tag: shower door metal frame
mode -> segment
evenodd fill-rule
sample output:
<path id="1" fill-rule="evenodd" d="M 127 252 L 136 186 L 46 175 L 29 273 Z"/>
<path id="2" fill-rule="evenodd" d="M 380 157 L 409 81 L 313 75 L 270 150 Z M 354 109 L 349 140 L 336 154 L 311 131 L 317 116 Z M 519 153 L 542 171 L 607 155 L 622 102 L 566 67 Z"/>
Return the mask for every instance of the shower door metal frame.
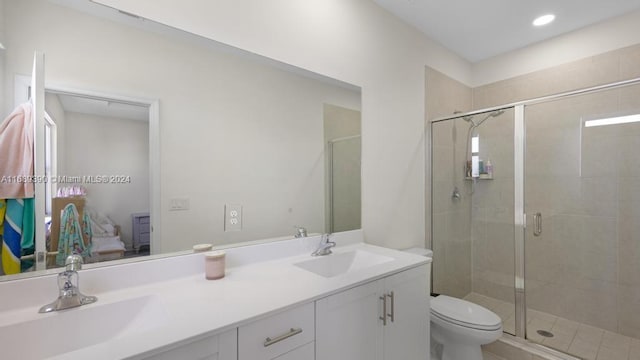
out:
<path id="1" fill-rule="evenodd" d="M 514 124 L 514 234 L 514 242 L 515 278 L 514 282 L 515 310 L 515 332 L 517 337 L 526 338 L 526 303 L 525 280 L 525 236 L 526 224 L 525 201 L 525 163 L 524 165 L 526 147 L 525 140 L 525 104 L 515 105 Z"/>
<path id="2" fill-rule="evenodd" d="M 526 289 L 525 282 L 526 272 L 525 264 L 526 260 L 525 253 L 526 228 L 525 197 L 525 158 L 526 152 L 525 115 L 527 106 L 608 90 L 635 85 L 640 85 L 640 77 L 631 79 L 551 95 L 513 103 L 437 118 L 429 121 L 431 139 L 429 152 L 431 164 L 433 164 L 432 156 L 433 152 L 432 124 L 438 122 L 457 119 L 465 117 L 499 110 L 514 109 L 514 245 L 515 252 L 514 267 L 515 331 L 517 337 L 526 339 L 526 309 Z M 429 240 L 429 248 L 433 249 L 433 232 Z M 433 230 L 433 207 L 431 213 L 431 233 Z M 433 184 L 433 171 L 429 171 L 431 178 L 431 184 Z"/>

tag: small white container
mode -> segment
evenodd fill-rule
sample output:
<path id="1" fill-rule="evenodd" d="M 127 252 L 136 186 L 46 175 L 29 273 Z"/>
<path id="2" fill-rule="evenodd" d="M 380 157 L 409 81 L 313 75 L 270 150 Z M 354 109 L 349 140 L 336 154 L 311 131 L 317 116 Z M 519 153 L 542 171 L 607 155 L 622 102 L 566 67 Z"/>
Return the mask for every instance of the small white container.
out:
<path id="1" fill-rule="evenodd" d="M 207 280 L 214 280 L 223 278 L 225 275 L 225 255 L 226 255 L 224 251 L 219 250 L 217 251 L 210 251 L 205 253 L 205 276 Z"/>
<path id="2" fill-rule="evenodd" d="M 198 244 L 193 246 L 193 251 L 196 252 L 202 252 L 209 251 L 212 249 L 213 245 L 211 244 Z"/>

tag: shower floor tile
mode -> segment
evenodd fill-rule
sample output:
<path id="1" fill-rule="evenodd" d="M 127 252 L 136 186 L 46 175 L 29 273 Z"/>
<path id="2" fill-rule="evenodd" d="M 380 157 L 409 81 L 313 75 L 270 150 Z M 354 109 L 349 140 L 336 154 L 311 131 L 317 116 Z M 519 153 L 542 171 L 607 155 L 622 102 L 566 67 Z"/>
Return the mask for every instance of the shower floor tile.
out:
<path id="1" fill-rule="evenodd" d="M 640 340 L 574 321 L 535 310 L 527 310 L 527 334 L 530 341 L 536 342 L 581 358 L 587 360 L 640 360 Z M 470 293 L 465 299 L 494 311 L 503 321 L 503 328 L 505 332 L 515 334 L 515 306 L 511 303 L 475 293 Z M 540 334 L 537 330 L 546 331 L 552 333 L 554 337 L 546 337 Z"/>

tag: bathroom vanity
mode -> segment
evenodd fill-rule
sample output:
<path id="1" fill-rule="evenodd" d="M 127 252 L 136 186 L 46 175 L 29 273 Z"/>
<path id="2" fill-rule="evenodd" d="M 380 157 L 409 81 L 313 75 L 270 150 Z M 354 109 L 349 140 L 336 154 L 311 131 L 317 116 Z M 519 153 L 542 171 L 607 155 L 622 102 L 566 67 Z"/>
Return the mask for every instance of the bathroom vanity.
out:
<path id="1" fill-rule="evenodd" d="M 200 253 L 80 271 L 80 288 L 85 294 L 97 296 L 99 300 L 94 304 L 48 314 L 38 314 L 36 309 L 56 296 L 55 275 L 0 283 L 2 294 L 16 294 L 27 301 L 9 300 L 0 313 L 0 345 L 14 357 L 24 359 L 193 359 L 248 360 L 273 359 L 283 360 L 330 359 L 426 359 L 429 351 L 428 292 L 430 266 L 428 258 L 362 243 L 362 230 L 339 233 L 334 238 L 338 245 L 330 256 L 310 257 L 320 241 L 320 236 L 228 249 L 226 277 L 208 282 L 204 276 L 204 255 Z M 9 342 L 24 339 L 24 333 L 41 335 L 37 346 L 8 347 Z M 134 267 L 147 267 L 141 272 L 132 271 Z M 130 276 L 137 273 L 148 274 L 143 277 Z"/>

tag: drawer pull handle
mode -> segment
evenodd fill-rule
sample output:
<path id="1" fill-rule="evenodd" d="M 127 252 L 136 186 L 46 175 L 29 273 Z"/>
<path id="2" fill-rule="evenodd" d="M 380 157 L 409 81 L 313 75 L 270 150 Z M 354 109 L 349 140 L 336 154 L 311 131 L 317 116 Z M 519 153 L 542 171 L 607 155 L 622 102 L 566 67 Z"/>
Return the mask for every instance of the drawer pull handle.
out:
<path id="1" fill-rule="evenodd" d="M 300 328 L 291 328 L 288 332 L 282 335 L 276 337 L 272 339 L 272 338 L 268 337 L 266 338 L 264 343 L 264 347 L 267 347 L 274 344 L 284 340 L 290 337 L 294 336 L 303 332 L 304 331 Z"/>
<path id="2" fill-rule="evenodd" d="M 387 307 L 387 296 L 385 295 L 381 296 L 380 295 L 379 299 L 382 300 L 382 305 L 383 309 L 382 313 L 383 315 L 378 318 L 383 321 L 383 326 L 386 326 L 387 324 L 387 313 L 386 315 Z"/>
<path id="3" fill-rule="evenodd" d="M 393 290 L 392 292 L 391 290 L 390 294 L 386 295 L 387 296 L 390 298 L 391 302 L 391 311 L 388 315 L 392 323 L 393 321 L 394 323 L 395 314 L 394 316 L 395 310 L 395 298 Z"/>

